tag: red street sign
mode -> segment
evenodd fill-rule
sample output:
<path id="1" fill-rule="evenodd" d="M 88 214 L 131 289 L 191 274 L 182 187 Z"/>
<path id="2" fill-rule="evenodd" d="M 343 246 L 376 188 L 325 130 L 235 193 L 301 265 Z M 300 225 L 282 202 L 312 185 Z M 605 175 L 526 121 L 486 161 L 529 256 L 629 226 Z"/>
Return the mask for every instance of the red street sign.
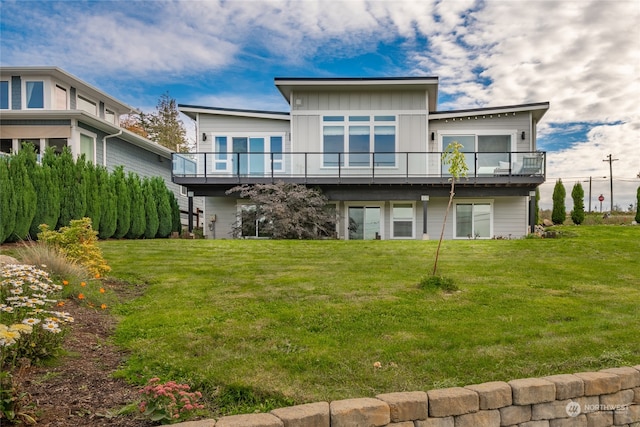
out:
<path id="1" fill-rule="evenodd" d="M 598 199 L 600 202 L 604 201 L 604 196 L 601 194 L 598 198 Z"/>

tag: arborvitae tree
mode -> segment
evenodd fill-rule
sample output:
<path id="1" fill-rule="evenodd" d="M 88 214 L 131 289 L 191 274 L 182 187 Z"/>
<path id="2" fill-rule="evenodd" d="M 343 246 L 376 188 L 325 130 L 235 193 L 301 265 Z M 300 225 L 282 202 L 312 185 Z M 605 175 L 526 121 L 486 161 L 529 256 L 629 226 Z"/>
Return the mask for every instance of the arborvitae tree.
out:
<path id="1" fill-rule="evenodd" d="M 580 183 L 576 183 L 573 188 L 571 194 L 573 201 L 573 209 L 571 212 L 571 219 L 575 225 L 579 225 L 583 222 L 585 218 L 584 203 L 584 191 Z"/>
<path id="2" fill-rule="evenodd" d="M 636 210 L 635 221 L 638 223 L 640 223 L 640 187 L 638 187 L 637 192 Z"/>
<path id="3" fill-rule="evenodd" d="M 145 226 L 144 237 L 150 239 L 155 238 L 158 230 L 159 224 L 157 205 L 154 192 L 153 184 L 149 178 L 144 178 L 142 185 L 142 189 L 144 198 L 145 214 Z"/>
<path id="4" fill-rule="evenodd" d="M 158 217 L 159 223 L 156 237 L 165 238 L 170 235 L 172 227 L 172 217 L 170 201 L 169 200 L 165 183 L 163 179 L 159 177 L 154 177 L 151 179 L 157 206 Z"/>
<path id="5" fill-rule="evenodd" d="M 60 211 L 57 228 L 68 226 L 71 220 L 76 219 L 81 219 L 86 214 L 86 188 L 83 175 L 85 166 L 85 162 L 82 158 L 75 162 L 73 156 L 69 147 L 65 146 L 56 163 L 56 169 L 61 192 Z"/>
<path id="6" fill-rule="evenodd" d="M 42 157 L 42 172 L 43 184 L 40 188 L 36 190 L 38 196 L 37 219 L 35 217 L 31 228 L 32 237 L 36 234 L 40 232 L 39 227 L 40 224 L 47 224 L 51 230 L 56 228 L 60 213 L 60 187 L 58 179 L 58 173 L 56 172 L 55 165 L 58 160 L 58 156 L 53 147 L 47 147 Z"/>
<path id="7" fill-rule="evenodd" d="M 131 220 L 129 232 L 127 233 L 126 237 L 132 239 L 138 239 L 144 234 L 145 228 L 145 213 L 144 198 L 140 179 L 137 174 L 129 172 L 127 179 L 128 190 L 130 194 L 131 208 L 131 214 L 130 216 Z"/>
<path id="8" fill-rule="evenodd" d="M 181 232 L 182 228 L 180 208 L 177 200 L 174 193 L 167 188 L 167 193 L 169 198 L 172 214 L 172 223 L 171 232 Z"/>
<path id="9" fill-rule="evenodd" d="M 85 216 L 91 218 L 94 230 L 99 232 L 101 212 L 101 205 L 102 205 L 100 192 L 98 187 L 97 166 L 91 162 L 87 162 L 84 172 L 86 187 L 86 211 Z"/>
<path id="10" fill-rule="evenodd" d="M 28 172 L 28 164 L 36 165 L 36 157 L 33 145 L 29 144 L 25 144 L 22 149 L 12 156 L 9 166 L 9 179 L 15 191 L 14 203 L 16 207 L 16 215 L 15 226 L 13 232 L 8 238 L 9 241 L 16 241 L 26 239 L 29 233 L 30 227 L 36 211 L 36 193 Z"/>
<path id="11" fill-rule="evenodd" d="M 122 166 L 117 166 L 112 175 L 113 187 L 115 191 L 117 200 L 117 225 L 113 237 L 118 239 L 124 237 L 129 232 L 131 220 L 131 201 L 128 189 L 127 188 L 127 181 Z"/>
<path id="12" fill-rule="evenodd" d="M 563 224 L 566 218 L 566 213 L 565 202 L 566 192 L 561 180 L 562 179 L 558 179 L 555 185 L 552 198 L 553 200 L 552 216 L 551 219 L 554 224 Z"/>
<path id="13" fill-rule="evenodd" d="M 99 231 L 98 237 L 101 239 L 107 239 L 112 237 L 115 232 L 117 224 L 117 201 L 112 179 L 106 168 L 102 166 L 98 166 L 96 169 L 97 175 L 97 183 L 99 190 L 101 205 L 101 213 Z"/>
<path id="14" fill-rule="evenodd" d="M 0 156 L 0 243 L 5 242 L 10 235 L 12 235 L 15 228 L 16 216 L 16 204 L 14 203 L 15 193 L 14 188 L 9 177 L 9 158 L 5 156 Z"/>
<path id="15" fill-rule="evenodd" d="M 540 194 L 539 188 L 536 188 L 535 203 L 535 224 L 540 224 L 540 210 L 539 206 Z"/>

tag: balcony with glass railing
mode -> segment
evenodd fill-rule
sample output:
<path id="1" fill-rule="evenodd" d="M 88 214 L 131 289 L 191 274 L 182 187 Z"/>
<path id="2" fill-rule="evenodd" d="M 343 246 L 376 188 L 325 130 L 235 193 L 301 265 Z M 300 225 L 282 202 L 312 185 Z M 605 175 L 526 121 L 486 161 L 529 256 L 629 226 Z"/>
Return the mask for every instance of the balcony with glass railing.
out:
<path id="1" fill-rule="evenodd" d="M 448 165 L 443 164 L 443 152 L 307 152 L 293 153 L 271 152 L 240 152 L 230 153 L 198 152 L 194 153 L 174 153 L 172 175 L 174 182 L 184 185 L 197 184 L 246 184 L 282 181 L 316 184 L 360 183 L 397 184 L 443 183 L 449 181 Z M 467 180 L 471 182 L 503 184 L 508 183 L 534 184 L 543 182 L 546 174 L 546 152 L 464 152 L 468 169 Z"/>

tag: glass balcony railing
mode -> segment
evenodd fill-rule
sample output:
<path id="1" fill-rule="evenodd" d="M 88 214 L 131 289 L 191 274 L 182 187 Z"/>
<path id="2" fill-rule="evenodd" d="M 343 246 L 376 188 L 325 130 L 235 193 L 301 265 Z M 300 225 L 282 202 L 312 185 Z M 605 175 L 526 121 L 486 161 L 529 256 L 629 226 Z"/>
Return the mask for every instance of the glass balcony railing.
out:
<path id="1" fill-rule="evenodd" d="M 254 152 L 232 153 L 196 152 L 198 153 L 173 153 L 173 176 L 184 178 L 219 178 L 226 181 L 234 178 L 266 178 L 279 179 L 296 178 L 300 179 L 367 178 L 373 179 L 394 178 L 449 178 L 448 165 L 443 164 L 443 152 L 380 152 L 376 153 L 350 152 L 313 152 L 291 153 Z M 467 177 L 544 177 L 546 172 L 546 152 L 468 152 L 464 153 L 468 170 Z"/>

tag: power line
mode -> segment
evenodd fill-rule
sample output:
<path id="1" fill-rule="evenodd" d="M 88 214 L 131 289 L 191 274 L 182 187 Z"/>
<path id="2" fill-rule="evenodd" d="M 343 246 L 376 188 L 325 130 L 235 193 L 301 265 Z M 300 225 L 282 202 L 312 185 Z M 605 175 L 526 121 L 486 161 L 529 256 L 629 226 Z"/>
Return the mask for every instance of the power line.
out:
<path id="1" fill-rule="evenodd" d="M 613 212 L 613 208 L 614 204 L 613 199 L 613 179 L 612 168 L 612 164 L 614 161 L 618 161 L 620 159 L 613 159 L 611 154 L 607 155 L 607 159 L 603 160 L 603 162 L 607 162 L 609 163 L 610 173 L 610 198 L 611 196 L 610 205 L 610 211 Z"/>

